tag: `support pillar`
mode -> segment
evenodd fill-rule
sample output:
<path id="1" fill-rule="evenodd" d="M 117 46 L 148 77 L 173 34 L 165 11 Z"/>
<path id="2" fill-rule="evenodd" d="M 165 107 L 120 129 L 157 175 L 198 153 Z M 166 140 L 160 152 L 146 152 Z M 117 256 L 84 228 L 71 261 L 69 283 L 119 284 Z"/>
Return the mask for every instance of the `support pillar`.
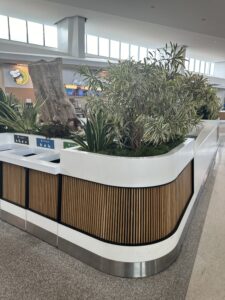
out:
<path id="1" fill-rule="evenodd" d="M 86 18 L 79 16 L 74 16 L 70 17 L 67 17 L 57 22 L 58 34 L 58 46 L 59 50 L 60 50 L 67 53 L 68 55 L 73 56 L 79 58 L 84 58 L 85 56 L 85 26 Z"/>

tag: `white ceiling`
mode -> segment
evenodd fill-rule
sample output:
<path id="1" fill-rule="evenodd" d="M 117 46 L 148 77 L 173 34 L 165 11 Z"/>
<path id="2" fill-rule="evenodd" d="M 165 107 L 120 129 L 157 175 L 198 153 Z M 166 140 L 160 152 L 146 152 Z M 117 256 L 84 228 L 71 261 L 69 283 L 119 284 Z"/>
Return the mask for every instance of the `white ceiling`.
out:
<path id="1" fill-rule="evenodd" d="M 186 30 L 225 38 L 225 19 L 224 15 L 225 9 L 225 0 L 48 0 L 48 1 L 57 3 L 66 4 L 77 7 L 122 17 L 141 21 L 145 22 L 154 23 Z"/>
<path id="2" fill-rule="evenodd" d="M 67 16 L 76 15 L 81 15 L 88 18 L 86 29 L 88 33 L 137 44 L 151 48 L 158 47 L 162 47 L 165 43 L 170 41 L 187 45 L 189 50 L 189 54 L 197 58 L 208 59 L 215 61 L 225 61 L 225 0 L 165 0 L 90 0 L 0 0 L 0 14 L 22 18 L 33 21 L 49 24 L 53 24 L 60 19 Z M 207 19 L 202 22 L 202 18 Z"/>

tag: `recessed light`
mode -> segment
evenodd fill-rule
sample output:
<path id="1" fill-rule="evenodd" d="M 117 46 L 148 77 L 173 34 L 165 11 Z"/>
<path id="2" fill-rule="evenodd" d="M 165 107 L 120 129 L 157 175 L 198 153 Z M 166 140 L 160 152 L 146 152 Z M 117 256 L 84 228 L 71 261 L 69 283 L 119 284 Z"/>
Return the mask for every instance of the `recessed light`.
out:
<path id="1" fill-rule="evenodd" d="M 153 9 L 155 8 L 155 5 L 153 5 L 149 6 Z"/>
<path id="2" fill-rule="evenodd" d="M 201 21 L 204 21 L 202 22 L 206 21 L 206 18 L 202 18 Z"/>

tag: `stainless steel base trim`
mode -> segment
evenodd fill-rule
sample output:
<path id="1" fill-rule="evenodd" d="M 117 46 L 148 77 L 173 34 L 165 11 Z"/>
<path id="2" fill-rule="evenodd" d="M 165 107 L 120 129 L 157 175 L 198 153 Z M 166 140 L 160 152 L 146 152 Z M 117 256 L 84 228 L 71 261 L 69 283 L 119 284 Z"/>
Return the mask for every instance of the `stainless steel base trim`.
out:
<path id="1" fill-rule="evenodd" d="M 88 265 L 98 270 L 111 275 L 126 278 L 141 278 L 153 275 L 160 272 L 168 267 L 171 263 L 175 261 L 180 251 L 180 246 L 175 248 L 172 252 L 160 259 L 152 261 L 142 262 L 136 262 L 132 263 L 115 261 L 104 258 L 70 242 L 64 239 L 59 237 L 58 240 L 58 248 L 63 251 L 79 260 Z"/>
<path id="2" fill-rule="evenodd" d="M 26 221 L 23 219 L 18 217 L 3 210 L 1 210 L 1 212 L 0 217 L 2 221 L 4 221 L 9 224 L 19 228 L 23 230 L 27 229 L 26 228 Z"/>
<path id="3" fill-rule="evenodd" d="M 34 224 L 27 221 L 26 224 L 26 231 L 29 233 L 53 246 L 56 247 L 58 246 L 58 239 L 57 235 L 50 232 Z"/>

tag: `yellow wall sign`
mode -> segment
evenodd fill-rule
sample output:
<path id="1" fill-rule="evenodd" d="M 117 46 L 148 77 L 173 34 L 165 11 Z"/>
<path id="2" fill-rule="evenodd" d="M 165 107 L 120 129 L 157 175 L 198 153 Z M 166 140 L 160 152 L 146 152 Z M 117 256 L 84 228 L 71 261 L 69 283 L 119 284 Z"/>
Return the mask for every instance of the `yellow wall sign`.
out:
<path id="1" fill-rule="evenodd" d="M 29 72 L 28 73 L 28 68 L 24 66 L 17 66 L 12 70 L 11 69 L 10 74 L 14 80 L 17 85 L 24 85 L 28 84 L 28 83 L 30 79 Z"/>
<path id="2" fill-rule="evenodd" d="M 65 88 L 68 89 L 76 89 L 79 87 L 77 85 L 71 84 L 65 84 Z"/>

